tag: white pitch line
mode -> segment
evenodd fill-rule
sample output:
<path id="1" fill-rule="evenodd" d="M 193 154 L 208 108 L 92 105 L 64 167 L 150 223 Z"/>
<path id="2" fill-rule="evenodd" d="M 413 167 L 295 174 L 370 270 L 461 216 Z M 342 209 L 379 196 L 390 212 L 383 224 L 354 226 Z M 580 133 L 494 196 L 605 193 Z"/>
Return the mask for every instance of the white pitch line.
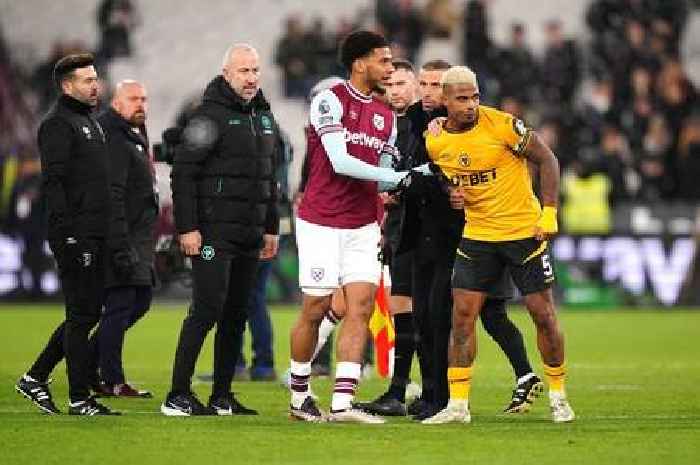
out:
<path id="1" fill-rule="evenodd" d="M 636 385 L 629 385 L 621 384 L 619 385 L 612 384 L 608 385 L 598 385 L 594 387 L 595 390 L 608 391 L 633 391 L 642 390 L 644 386 Z"/>

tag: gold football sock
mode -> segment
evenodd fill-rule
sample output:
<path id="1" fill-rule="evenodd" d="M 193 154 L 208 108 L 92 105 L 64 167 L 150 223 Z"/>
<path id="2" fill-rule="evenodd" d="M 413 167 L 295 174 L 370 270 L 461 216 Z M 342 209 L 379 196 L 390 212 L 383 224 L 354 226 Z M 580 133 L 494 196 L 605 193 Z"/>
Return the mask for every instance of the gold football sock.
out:
<path id="1" fill-rule="evenodd" d="M 449 389 L 450 399 L 457 400 L 468 400 L 471 382 L 472 367 L 450 367 L 447 374 L 448 376 Z"/>
<path id="2" fill-rule="evenodd" d="M 563 395 L 565 391 L 564 387 L 565 381 L 565 366 L 563 363 L 559 366 L 549 366 L 544 363 L 544 372 L 548 382 L 550 392 L 554 392 L 559 393 Z"/>

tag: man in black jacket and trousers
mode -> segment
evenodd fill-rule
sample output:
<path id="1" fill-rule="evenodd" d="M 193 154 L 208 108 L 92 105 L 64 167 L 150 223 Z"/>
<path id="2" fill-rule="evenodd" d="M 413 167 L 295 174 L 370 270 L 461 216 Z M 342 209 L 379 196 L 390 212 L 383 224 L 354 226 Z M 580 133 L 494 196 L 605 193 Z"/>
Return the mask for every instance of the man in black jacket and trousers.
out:
<path id="1" fill-rule="evenodd" d="M 235 345 L 235 333 L 242 330 L 246 317 L 246 308 L 254 282 L 258 260 L 272 258 L 277 252 L 279 217 L 277 206 L 277 187 L 274 176 L 274 159 L 278 130 L 269 106 L 259 87 L 260 70 L 258 52 L 248 44 L 236 44 L 229 48 L 224 56 L 222 74 L 210 82 L 204 94 L 202 105 L 196 110 L 183 131 L 183 142 L 176 150 L 172 174 L 173 207 L 176 226 L 182 251 L 192 259 L 193 277 L 193 297 L 189 312 L 183 323 L 174 362 L 171 390 L 161 407 L 161 412 L 168 416 L 256 414 L 254 410 L 243 407 L 230 392 L 238 351 Z M 206 408 L 191 391 L 191 378 L 205 337 L 216 323 L 217 328 L 214 345 L 214 380 L 212 393 Z"/>
<path id="2" fill-rule="evenodd" d="M 101 114 L 98 119 L 106 134 L 110 160 L 111 194 L 111 221 L 105 261 L 105 308 L 98 327 L 91 339 L 94 368 L 93 390 L 102 397 L 152 397 L 149 392 L 134 389 L 125 379 L 122 361 L 122 351 L 125 333 L 149 310 L 152 298 L 154 249 L 153 231 L 158 215 L 158 200 L 154 188 L 154 176 L 149 154 L 145 125 L 147 110 L 147 95 L 145 87 L 137 81 L 125 80 L 116 85 L 110 108 Z"/>
<path id="3" fill-rule="evenodd" d="M 104 276 L 102 258 L 110 213 L 108 156 L 104 132 L 91 113 L 98 103 L 98 85 L 93 56 L 89 54 L 67 55 L 57 62 L 54 69 L 54 79 L 62 94 L 42 122 L 38 132 L 38 144 L 41 156 L 43 182 L 42 189 L 48 212 L 48 241 L 57 262 L 66 308 L 66 319 L 53 333 L 48 343 L 31 368 L 16 384 L 15 389 L 47 414 L 60 413 L 52 400 L 48 385 L 49 375 L 64 356 L 66 360 L 70 396 L 69 413 L 73 415 L 109 415 L 115 413 L 89 396 L 90 366 L 88 343 L 89 333 L 98 322 L 103 301 Z"/>

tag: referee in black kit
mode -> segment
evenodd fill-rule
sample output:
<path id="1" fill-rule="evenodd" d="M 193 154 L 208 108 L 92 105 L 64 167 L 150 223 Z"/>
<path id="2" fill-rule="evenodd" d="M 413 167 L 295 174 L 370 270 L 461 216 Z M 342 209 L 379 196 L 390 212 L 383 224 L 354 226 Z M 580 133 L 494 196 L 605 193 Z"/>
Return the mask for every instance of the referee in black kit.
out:
<path id="1" fill-rule="evenodd" d="M 277 204 L 277 186 L 274 176 L 274 159 L 278 137 L 278 130 L 268 104 L 259 88 L 260 70 L 258 52 L 248 44 L 235 44 L 226 51 L 222 66 L 222 74 L 214 78 L 206 88 L 201 106 L 194 112 L 183 131 L 182 144 L 176 148 L 172 174 L 173 208 L 181 249 L 192 258 L 193 294 L 189 312 L 183 323 L 175 356 L 171 390 L 161 407 L 161 413 L 169 416 L 257 414 L 239 403 L 230 390 L 239 351 L 235 343 L 235 333 L 241 332 L 246 320 L 246 311 L 254 283 L 258 260 L 271 258 L 276 254 L 279 223 Z M 213 388 L 207 407 L 191 392 L 191 380 L 202 345 L 208 333 L 215 325 Z"/>
<path id="2" fill-rule="evenodd" d="M 98 84 L 92 54 L 67 55 L 57 62 L 54 69 L 54 79 L 62 94 L 39 126 L 38 139 L 42 168 L 42 192 L 48 212 L 48 237 L 50 246 L 56 260 L 65 300 L 66 318 L 53 333 L 48 343 L 28 372 L 17 383 L 15 388 L 44 412 L 51 414 L 61 413 L 53 402 L 48 387 L 49 375 L 64 356 L 66 360 L 70 398 L 69 411 L 71 415 L 106 415 L 117 414 L 90 397 L 89 383 L 90 379 L 88 340 L 89 333 L 99 320 L 103 299 L 103 270 L 102 257 L 110 214 L 108 155 L 103 130 L 92 114 L 98 102 Z"/>

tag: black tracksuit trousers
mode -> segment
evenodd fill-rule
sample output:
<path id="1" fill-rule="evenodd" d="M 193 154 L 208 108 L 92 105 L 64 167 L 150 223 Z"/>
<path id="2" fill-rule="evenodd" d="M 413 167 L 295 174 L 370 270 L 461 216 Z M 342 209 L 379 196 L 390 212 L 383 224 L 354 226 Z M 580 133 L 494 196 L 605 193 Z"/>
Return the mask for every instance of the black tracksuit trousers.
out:
<path id="1" fill-rule="evenodd" d="M 217 250 L 215 255 L 207 261 L 200 256 L 192 257 L 193 297 L 188 314 L 184 320 L 180 334 L 174 362 L 171 393 L 176 394 L 189 392 L 191 388 L 191 379 L 195 369 L 195 365 L 208 332 L 216 325 L 216 332 L 214 346 L 214 373 L 213 398 L 229 393 L 239 352 L 236 346 L 236 332 L 242 332 L 246 321 L 246 310 L 255 280 L 258 258 Z"/>
<path id="2" fill-rule="evenodd" d="M 88 342 L 89 334 L 99 321 L 104 297 L 104 278 L 103 257 L 104 241 L 100 239 L 90 239 L 89 256 L 83 255 L 78 262 L 76 257 L 65 257 L 65 245 L 51 241 L 50 246 L 58 264 L 60 280 L 65 300 L 66 319 L 55 330 L 44 349 L 28 372 L 29 376 L 40 381 L 46 381 L 55 367 L 65 356 L 67 368 L 70 401 L 75 402 L 87 399 L 90 394 L 89 386 L 92 379 L 90 353 Z"/>

